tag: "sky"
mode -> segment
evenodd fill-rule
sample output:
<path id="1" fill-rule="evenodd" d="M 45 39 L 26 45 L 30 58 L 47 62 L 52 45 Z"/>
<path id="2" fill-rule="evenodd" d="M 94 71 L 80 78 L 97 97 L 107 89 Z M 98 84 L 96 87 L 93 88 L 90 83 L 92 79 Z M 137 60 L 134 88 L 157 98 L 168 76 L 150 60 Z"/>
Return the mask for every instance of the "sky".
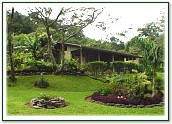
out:
<path id="1" fill-rule="evenodd" d="M 96 40 L 105 40 L 109 41 L 110 37 L 114 36 L 125 42 L 129 41 L 131 38 L 138 35 L 137 29 L 143 27 L 145 23 L 156 22 L 161 17 L 160 13 L 163 9 L 167 12 L 167 4 L 161 3 L 76 3 L 78 4 L 72 3 L 73 4 L 65 3 L 58 3 L 40 4 L 42 3 L 37 4 L 37 3 L 32 4 L 24 3 L 16 3 L 10 4 L 10 3 L 3 6 L 7 9 L 11 9 L 12 5 L 15 9 L 15 10 L 22 14 L 27 15 L 27 11 L 25 9 L 29 8 L 40 7 L 51 7 L 53 10 L 51 18 L 55 18 L 60 10 L 61 7 L 87 7 L 104 8 L 102 13 L 101 13 L 93 24 L 88 26 L 83 30 L 85 36 Z M 103 31 L 99 29 L 95 26 L 99 21 L 103 21 L 106 22 L 107 26 L 108 27 L 106 31 Z M 117 33 L 121 33 L 125 31 L 127 31 L 126 36 L 127 37 L 123 37 L 119 35 L 117 35 Z M 116 18 L 114 19 L 109 19 L 111 18 Z"/>

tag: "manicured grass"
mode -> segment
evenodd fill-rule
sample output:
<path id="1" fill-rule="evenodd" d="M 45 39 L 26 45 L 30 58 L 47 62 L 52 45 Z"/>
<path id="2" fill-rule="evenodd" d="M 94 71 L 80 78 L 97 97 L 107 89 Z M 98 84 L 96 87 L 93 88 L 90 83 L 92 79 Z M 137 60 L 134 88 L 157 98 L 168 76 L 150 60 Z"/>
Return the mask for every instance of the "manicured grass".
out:
<path id="1" fill-rule="evenodd" d="M 85 76 L 67 76 L 61 75 L 57 76 L 53 75 L 45 75 L 45 79 L 49 82 L 50 85 L 51 86 L 45 89 L 42 89 L 34 87 L 34 82 L 38 80 L 39 80 L 40 76 L 21 76 L 17 77 L 17 84 L 11 87 L 7 87 L 7 114 L 10 115 L 163 115 L 164 113 L 164 107 L 146 108 L 121 108 L 109 106 L 99 105 L 101 104 L 92 103 L 85 101 L 84 98 L 90 95 L 94 92 L 96 91 L 104 85 L 104 83 L 97 81 Z M 63 108 L 53 109 L 36 109 L 30 108 L 24 104 L 29 103 L 31 99 L 40 96 L 40 93 L 43 93 L 54 96 L 60 96 L 64 98 L 66 102 L 69 102 L 69 106 Z M 8 79 L 8 83 L 10 82 Z"/>

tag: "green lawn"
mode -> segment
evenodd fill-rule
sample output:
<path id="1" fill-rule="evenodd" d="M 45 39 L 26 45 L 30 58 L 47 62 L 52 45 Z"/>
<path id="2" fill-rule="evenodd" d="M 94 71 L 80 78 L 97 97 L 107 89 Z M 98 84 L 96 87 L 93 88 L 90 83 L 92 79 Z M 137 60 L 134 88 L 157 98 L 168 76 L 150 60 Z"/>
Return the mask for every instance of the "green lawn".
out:
<path id="1" fill-rule="evenodd" d="M 17 85 L 9 87 L 8 86 L 7 93 L 7 114 L 10 115 L 163 115 L 164 113 L 164 107 L 148 108 L 121 108 L 110 106 L 106 106 L 94 103 L 91 103 L 84 100 L 84 98 L 90 95 L 104 85 L 102 82 L 94 80 L 88 77 L 84 76 L 66 76 L 62 75 L 58 76 L 52 75 L 45 75 L 45 79 L 49 82 L 50 86 L 46 89 L 35 88 L 34 85 L 33 87 L 35 81 L 39 80 L 40 76 L 18 76 L 17 79 Z M 24 104 L 29 103 L 31 99 L 40 96 L 40 93 L 44 93 L 49 95 L 58 96 L 65 98 L 65 101 L 69 102 L 69 106 L 63 108 L 53 109 L 36 109 L 30 108 Z M 9 79 L 8 82 L 9 84 Z"/>

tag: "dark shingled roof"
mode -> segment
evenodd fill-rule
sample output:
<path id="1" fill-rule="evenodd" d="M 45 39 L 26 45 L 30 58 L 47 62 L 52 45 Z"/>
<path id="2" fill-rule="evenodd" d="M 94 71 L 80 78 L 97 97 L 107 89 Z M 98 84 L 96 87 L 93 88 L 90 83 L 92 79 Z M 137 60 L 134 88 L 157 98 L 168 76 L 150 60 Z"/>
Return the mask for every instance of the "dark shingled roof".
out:
<path id="1" fill-rule="evenodd" d="M 99 48 L 95 48 L 81 45 L 77 44 L 67 43 L 64 44 L 66 45 L 75 46 L 83 48 L 88 49 L 99 51 L 110 53 L 112 53 L 116 54 L 121 55 L 132 57 L 143 58 L 140 56 L 131 54 L 119 52 L 110 50 L 107 50 Z M 60 44 L 62 43 L 57 43 Z"/>

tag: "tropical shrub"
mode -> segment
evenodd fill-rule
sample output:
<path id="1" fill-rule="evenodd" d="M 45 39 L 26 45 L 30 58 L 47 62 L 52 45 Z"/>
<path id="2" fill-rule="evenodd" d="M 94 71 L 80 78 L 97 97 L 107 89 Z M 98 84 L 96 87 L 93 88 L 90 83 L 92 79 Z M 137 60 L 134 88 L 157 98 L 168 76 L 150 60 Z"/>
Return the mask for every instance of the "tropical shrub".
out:
<path id="1" fill-rule="evenodd" d="M 159 94 L 163 89 L 164 87 L 164 79 L 162 77 L 158 76 L 155 77 L 155 82 L 156 82 L 155 84 L 155 88 Z"/>
<path id="2" fill-rule="evenodd" d="M 114 89 L 113 86 L 109 85 L 107 85 L 103 87 L 98 91 L 101 95 L 106 96 L 114 93 Z"/>
<path id="3" fill-rule="evenodd" d="M 52 69 L 52 63 L 43 61 L 44 60 L 38 61 L 37 61 L 33 59 L 31 60 L 27 60 L 29 61 L 25 62 L 23 68 L 24 66 L 23 70 L 25 71 L 27 70 L 34 71 L 32 70 L 37 71 L 51 71 Z"/>
<path id="4" fill-rule="evenodd" d="M 114 93 L 115 94 L 119 96 L 126 96 L 127 98 L 136 99 L 143 99 L 151 95 L 152 91 L 151 90 L 151 82 L 147 80 L 147 75 L 144 73 L 140 73 L 133 75 L 129 74 L 125 74 L 117 75 L 119 74 L 114 75 L 110 75 L 106 76 L 106 80 L 110 81 L 109 82 L 108 86 L 105 87 L 100 90 L 99 91 L 100 94 L 105 95 L 109 95 Z"/>
<path id="5" fill-rule="evenodd" d="M 138 71 L 139 72 L 143 72 L 144 70 L 144 69 L 143 65 L 139 65 L 139 64 L 133 62 L 129 62 L 115 61 L 116 62 L 111 62 L 111 69 L 112 67 L 114 71 L 115 69 L 115 73 L 116 71 L 119 75 L 121 71 L 122 72 L 126 73 L 128 70 L 131 74 L 133 71 L 132 72 L 133 69 Z"/>
<path id="6" fill-rule="evenodd" d="M 86 63 L 84 67 L 86 71 L 92 72 L 90 73 L 93 75 L 102 74 L 106 69 L 106 63 L 102 61 L 94 61 L 92 62 L 88 62 L 87 65 Z"/>
<path id="7" fill-rule="evenodd" d="M 121 73 L 119 72 L 124 72 L 125 65 L 124 62 L 120 61 L 115 61 L 117 62 L 111 62 L 111 67 L 119 74 Z"/>
<path id="8" fill-rule="evenodd" d="M 127 63 L 127 68 L 130 73 L 132 73 L 133 68 L 134 69 L 137 70 L 138 68 L 138 64 L 132 62 L 128 62 L 130 63 Z"/>
<path id="9" fill-rule="evenodd" d="M 68 60 L 69 59 L 65 59 L 64 66 L 63 72 L 64 71 L 68 73 L 76 75 L 79 70 L 80 72 L 80 65 L 76 60 L 72 59 Z"/>

